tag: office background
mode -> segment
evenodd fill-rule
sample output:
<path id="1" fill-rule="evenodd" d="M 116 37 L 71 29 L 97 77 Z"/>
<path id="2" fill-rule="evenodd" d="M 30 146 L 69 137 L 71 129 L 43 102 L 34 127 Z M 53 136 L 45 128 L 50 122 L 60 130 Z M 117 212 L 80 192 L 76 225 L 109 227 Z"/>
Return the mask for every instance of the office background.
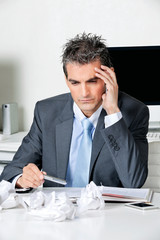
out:
<path id="1" fill-rule="evenodd" d="M 0 129 L 2 128 L 1 107 L 2 103 L 17 102 L 19 107 L 19 126 L 20 130 L 28 131 L 33 118 L 33 112 L 35 104 L 38 100 L 59 94 L 68 90 L 65 84 L 61 61 L 62 47 L 66 40 L 84 31 L 87 32 L 97 33 L 107 39 L 108 46 L 135 46 L 160 45 L 160 0 L 97 0 L 17 0 L 0 0 Z"/>

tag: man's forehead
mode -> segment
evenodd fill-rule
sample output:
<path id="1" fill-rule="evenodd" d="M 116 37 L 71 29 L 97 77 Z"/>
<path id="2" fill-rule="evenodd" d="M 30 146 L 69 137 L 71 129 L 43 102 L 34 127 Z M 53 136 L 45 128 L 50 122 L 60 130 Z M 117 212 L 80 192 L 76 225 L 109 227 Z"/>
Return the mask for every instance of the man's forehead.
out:
<path id="1" fill-rule="evenodd" d="M 92 62 L 83 64 L 80 64 L 76 62 L 67 63 L 66 67 L 68 75 L 70 73 L 68 72 L 85 71 L 94 71 L 95 66 L 96 67 L 100 68 L 101 64 L 100 61 L 96 61 Z"/>

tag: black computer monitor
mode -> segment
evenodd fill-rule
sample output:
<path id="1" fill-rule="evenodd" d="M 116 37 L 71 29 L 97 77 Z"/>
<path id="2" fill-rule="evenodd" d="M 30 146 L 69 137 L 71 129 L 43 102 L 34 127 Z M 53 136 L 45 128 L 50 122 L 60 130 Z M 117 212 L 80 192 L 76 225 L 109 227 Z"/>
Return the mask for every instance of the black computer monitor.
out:
<path id="1" fill-rule="evenodd" d="M 138 99 L 148 105 L 160 105 L 160 46 L 134 46 L 132 47 L 110 47 L 109 50 L 111 56 L 112 62 L 116 72 L 119 89 Z"/>

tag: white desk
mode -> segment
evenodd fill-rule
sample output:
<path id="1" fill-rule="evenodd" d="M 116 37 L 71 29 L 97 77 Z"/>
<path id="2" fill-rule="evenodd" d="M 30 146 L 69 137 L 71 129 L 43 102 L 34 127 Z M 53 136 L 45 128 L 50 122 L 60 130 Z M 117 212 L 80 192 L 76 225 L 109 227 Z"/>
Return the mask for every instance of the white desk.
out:
<path id="1" fill-rule="evenodd" d="M 145 212 L 125 207 L 123 203 L 107 203 L 104 210 L 90 210 L 86 213 L 85 213 L 80 217 L 73 220 L 69 220 L 62 222 L 45 221 L 37 219 L 31 215 L 27 214 L 26 210 L 22 208 L 3 210 L 0 213 L 0 239 L 3 240 L 36 240 L 34 239 L 43 240 L 91 240 L 104 240 L 102 239 L 111 240 L 160 240 L 160 209 L 156 210 L 149 210 Z"/>

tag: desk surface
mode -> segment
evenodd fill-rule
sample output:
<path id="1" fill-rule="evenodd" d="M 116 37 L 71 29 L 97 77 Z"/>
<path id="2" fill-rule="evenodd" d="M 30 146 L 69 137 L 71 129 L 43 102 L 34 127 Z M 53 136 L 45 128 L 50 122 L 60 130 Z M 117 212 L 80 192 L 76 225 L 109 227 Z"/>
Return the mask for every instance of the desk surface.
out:
<path id="1" fill-rule="evenodd" d="M 34 240 L 38 238 L 38 240 L 78 240 L 89 239 L 95 240 L 99 239 L 126 240 L 160 240 L 160 209 L 156 210 L 149 210 L 145 212 L 138 210 L 132 209 L 124 206 L 124 203 L 106 203 L 106 206 L 104 210 L 90 210 L 85 213 L 80 217 L 73 220 L 67 220 L 63 222 L 44 221 L 36 218 L 28 214 L 25 209 L 21 208 L 17 208 L 6 210 L 2 210 L 0 213 L 0 240 Z"/>
<path id="2" fill-rule="evenodd" d="M 0 141 L 0 151 L 15 152 L 17 151 L 21 143 L 23 138 L 24 138 L 25 135 L 26 137 L 27 132 L 17 132 L 19 133 L 15 133 L 11 135 L 2 135 L 0 134 L 2 138 Z"/>

